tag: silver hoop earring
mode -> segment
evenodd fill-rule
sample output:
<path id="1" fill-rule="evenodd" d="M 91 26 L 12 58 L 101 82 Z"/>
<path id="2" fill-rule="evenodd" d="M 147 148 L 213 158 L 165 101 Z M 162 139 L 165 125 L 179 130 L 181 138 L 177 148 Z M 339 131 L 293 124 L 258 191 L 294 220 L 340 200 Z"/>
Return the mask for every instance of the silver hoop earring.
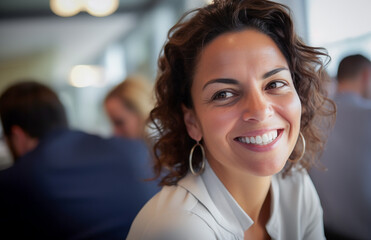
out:
<path id="1" fill-rule="evenodd" d="M 203 171 L 205 167 L 205 152 L 203 146 L 197 140 L 197 142 L 192 148 L 190 152 L 189 159 L 189 167 L 192 174 L 196 176 L 200 175 Z M 193 163 L 192 165 L 193 157 L 193 153 L 195 149 L 198 145 L 199 146 L 201 150 L 202 154 L 202 158 L 201 167 L 197 173 L 193 168 Z"/>
<path id="2" fill-rule="evenodd" d="M 302 141 L 302 146 L 303 144 L 302 148 L 302 152 L 297 160 L 289 160 L 294 163 L 295 163 L 300 161 L 303 157 L 305 153 L 306 143 L 305 139 L 302 133 L 300 132 L 299 131 L 299 135 Z"/>

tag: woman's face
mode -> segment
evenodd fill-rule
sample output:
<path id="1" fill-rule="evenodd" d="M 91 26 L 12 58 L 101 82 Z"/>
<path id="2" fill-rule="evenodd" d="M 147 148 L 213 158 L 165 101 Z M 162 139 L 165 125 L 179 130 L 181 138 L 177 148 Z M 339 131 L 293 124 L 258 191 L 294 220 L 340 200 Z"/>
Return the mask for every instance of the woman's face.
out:
<path id="1" fill-rule="evenodd" d="M 288 65 L 283 55 L 273 40 L 264 34 L 253 30 L 245 30 L 240 32 L 228 33 L 219 36 L 206 46 L 201 54 L 194 77 L 191 92 L 194 110 L 183 108 L 185 121 L 189 135 L 196 140 L 202 139 L 210 165 L 219 172 L 228 171 L 241 171 L 256 176 L 269 176 L 281 171 L 296 143 L 300 128 L 301 104 L 293 83 Z"/>
<path id="2" fill-rule="evenodd" d="M 144 127 L 140 117 L 135 113 L 124 105 L 120 99 L 115 97 L 113 97 L 106 100 L 105 104 L 105 108 L 109 118 L 113 126 L 115 136 L 133 138 L 141 138 L 143 134 L 143 129 Z"/>

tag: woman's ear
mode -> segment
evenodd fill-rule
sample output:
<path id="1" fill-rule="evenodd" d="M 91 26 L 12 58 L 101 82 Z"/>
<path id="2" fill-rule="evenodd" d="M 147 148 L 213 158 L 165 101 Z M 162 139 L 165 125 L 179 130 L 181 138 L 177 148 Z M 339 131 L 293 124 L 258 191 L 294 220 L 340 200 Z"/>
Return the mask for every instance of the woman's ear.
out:
<path id="1" fill-rule="evenodd" d="M 182 104 L 182 109 L 184 118 L 184 122 L 186 126 L 187 130 L 189 136 L 196 141 L 200 141 L 202 138 L 202 134 L 201 127 L 194 110 L 186 107 Z"/>

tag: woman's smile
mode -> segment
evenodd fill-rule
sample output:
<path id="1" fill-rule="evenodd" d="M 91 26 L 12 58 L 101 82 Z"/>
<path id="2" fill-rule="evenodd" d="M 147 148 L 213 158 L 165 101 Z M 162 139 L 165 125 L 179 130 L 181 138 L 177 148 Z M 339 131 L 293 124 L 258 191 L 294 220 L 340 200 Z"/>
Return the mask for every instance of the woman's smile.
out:
<path id="1" fill-rule="evenodd" d="M 267 131 L 264 130 L 258 131 L 263 133 L 260 134 L 256 133 L 249 133 L 243 136 L 237 137 L 234 140 L 240 144 L 244 147 L 252 151 L 261 152 L 269 151 L 278 145 L 276 143 L 279 141 L 283 133 L 283 129 L 276 129 Z"/>

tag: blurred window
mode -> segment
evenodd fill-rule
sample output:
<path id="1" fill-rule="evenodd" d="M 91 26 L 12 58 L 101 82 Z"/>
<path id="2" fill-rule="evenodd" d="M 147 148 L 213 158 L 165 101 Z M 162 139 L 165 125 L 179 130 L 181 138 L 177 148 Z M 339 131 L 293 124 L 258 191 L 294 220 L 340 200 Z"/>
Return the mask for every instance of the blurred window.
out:
<path id="1" fill-rule="evenodd" d="M 306 5 L 308 21 L 308 40 L 311 45 L 325 47 L 332 59 L 328 67 L 328 71 L 331 76 L 335 76 L 336 74 L 338 64 L 343 57 L 350 54 L 359 53 L 371 58 L 371 13 L 370 15 L 371 4 L 371 0 L 339 0 L 335 1 L 331 0 L 306 0 Z"/>

